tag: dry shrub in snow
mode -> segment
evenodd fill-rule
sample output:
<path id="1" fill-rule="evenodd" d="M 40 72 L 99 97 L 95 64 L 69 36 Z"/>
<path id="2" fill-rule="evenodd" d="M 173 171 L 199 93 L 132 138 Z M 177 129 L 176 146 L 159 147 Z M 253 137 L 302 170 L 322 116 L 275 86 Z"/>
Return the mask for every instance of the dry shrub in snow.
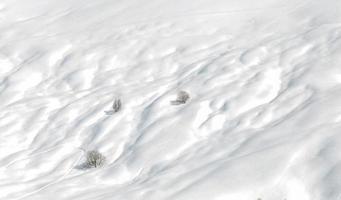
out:
<path id="1" fill-rule="evenodd" d="M 180 91 L 179 93 L 178 91 L 177 98 L 175 101 L 171 101 L 172 106 L 173 105 L 176 105 L 185 104 L 189 99 L 190 98 L 189 93 L 188 93 L 185 91 Z"/>
<path id="2" fill-rule="evenodd" d="M 114 112 L 118 112 L 121 108 L 122 104 L 121 106 L 121 100 L 119 99 L 115 99 L 112 107 L 113 107 Z"/>
<path id="3" fill-rule="evenodd" d="M 95 150 L 91 150 L 93 151 L 88 151 L 86 157 L 86 164 L 87 168 L 93 168 L 93 167 L 95 168 L 103 166 L 105 161 L 105 157 L 102 154 Z"/>

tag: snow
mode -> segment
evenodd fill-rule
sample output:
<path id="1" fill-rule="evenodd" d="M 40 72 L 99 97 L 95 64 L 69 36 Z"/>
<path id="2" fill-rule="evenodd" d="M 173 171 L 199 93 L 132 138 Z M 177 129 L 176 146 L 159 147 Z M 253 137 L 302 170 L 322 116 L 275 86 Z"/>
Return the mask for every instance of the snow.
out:
<path id="1" fill-rule="evenodd" d="M 147 1 L 123 0 L 1 0 L 0 8 L 0 200 L 11 200 L 194 200 L 341 200 L 341 102 L 341 2 L 336 0 L 238 0 L 153 0 Z M 97 150 L 106 157 L 106 163 L 100 168 L 81 169 L 86 151 Z M 185 104 L 171 105 L 180 90 L 190 93 L 190 98 Z M 121 99 L 122 107 L 118 112 L 111 111 L 114 99 Z"/>

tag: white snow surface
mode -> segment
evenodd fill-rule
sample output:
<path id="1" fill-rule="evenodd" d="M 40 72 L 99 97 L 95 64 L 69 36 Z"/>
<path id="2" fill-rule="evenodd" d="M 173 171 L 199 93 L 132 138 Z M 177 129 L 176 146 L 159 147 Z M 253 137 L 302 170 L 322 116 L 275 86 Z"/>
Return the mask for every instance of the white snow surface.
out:
<path id="1" fill-rule="evenodd" d="M 341 200 L 341 0 L 95 0 L 0 0 L 0 200 L 258 200 Z M 107 158 L 103 167 L 87 169 L 80 168 L 85 160 L 85 151 L 97 150 Z M 190 99 L 186 104 L 170 105 L 180 90 L 190 93 Z M 122 109 L 116 113 L 111 111 L 112 101 L 119 98 L 122 102 Z"/>

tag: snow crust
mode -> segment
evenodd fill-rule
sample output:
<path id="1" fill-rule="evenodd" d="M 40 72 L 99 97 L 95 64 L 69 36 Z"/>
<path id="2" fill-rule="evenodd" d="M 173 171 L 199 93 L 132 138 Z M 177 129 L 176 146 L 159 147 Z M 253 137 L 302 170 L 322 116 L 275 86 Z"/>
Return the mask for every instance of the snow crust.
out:
<path id="1" fill-rule="evenodd" d="M 1 0 L 0 6 L 0 200 L 239 200 L 341 200 L 341 0 L 148 0 Z M 99 150 L 107 159 L 102 168 L 80 169 L 87 150 Z M 182 105 L 170 105 L 182 89 L 190 94 L 190 100 Z M 113 101 L 118 98 L 122 100 L 122 108 L 118 113 L 110 112 Z"/>

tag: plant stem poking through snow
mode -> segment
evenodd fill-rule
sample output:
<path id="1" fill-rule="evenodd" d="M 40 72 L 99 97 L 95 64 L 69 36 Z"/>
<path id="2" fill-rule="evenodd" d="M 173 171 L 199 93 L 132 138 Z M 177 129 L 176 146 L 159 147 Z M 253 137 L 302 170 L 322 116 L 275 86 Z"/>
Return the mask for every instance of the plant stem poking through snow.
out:
<path id="1" fill-rule="evenodd" d="M 115 99 L 112 108 L 113 106 L 113 110 L 115 113 L 118 112 L 121 108 L 121 100 L 119 99 Z"/>
<path id="2" fill-rule="evenodd" d="M 180 91 L 179 93 L 178 91 L 177 98 L 177 99 L 173 101 L 171 101 L 172 106 L 173 105 L 176 105 L 185 104 L 189 99 L 190 98 L 189 93 L 188 93 L 185 91 Z"/>
<path id="3" fill-rule="evenodd" d="M 120 111 L 122 107 L 122 105 L 121 100 L 117 98 L 117 99 L 114 100 L 112 107 L 113 110 L 105 111 L 104 112 L 108 115 L 113 115 L 115 113 Z"/>

